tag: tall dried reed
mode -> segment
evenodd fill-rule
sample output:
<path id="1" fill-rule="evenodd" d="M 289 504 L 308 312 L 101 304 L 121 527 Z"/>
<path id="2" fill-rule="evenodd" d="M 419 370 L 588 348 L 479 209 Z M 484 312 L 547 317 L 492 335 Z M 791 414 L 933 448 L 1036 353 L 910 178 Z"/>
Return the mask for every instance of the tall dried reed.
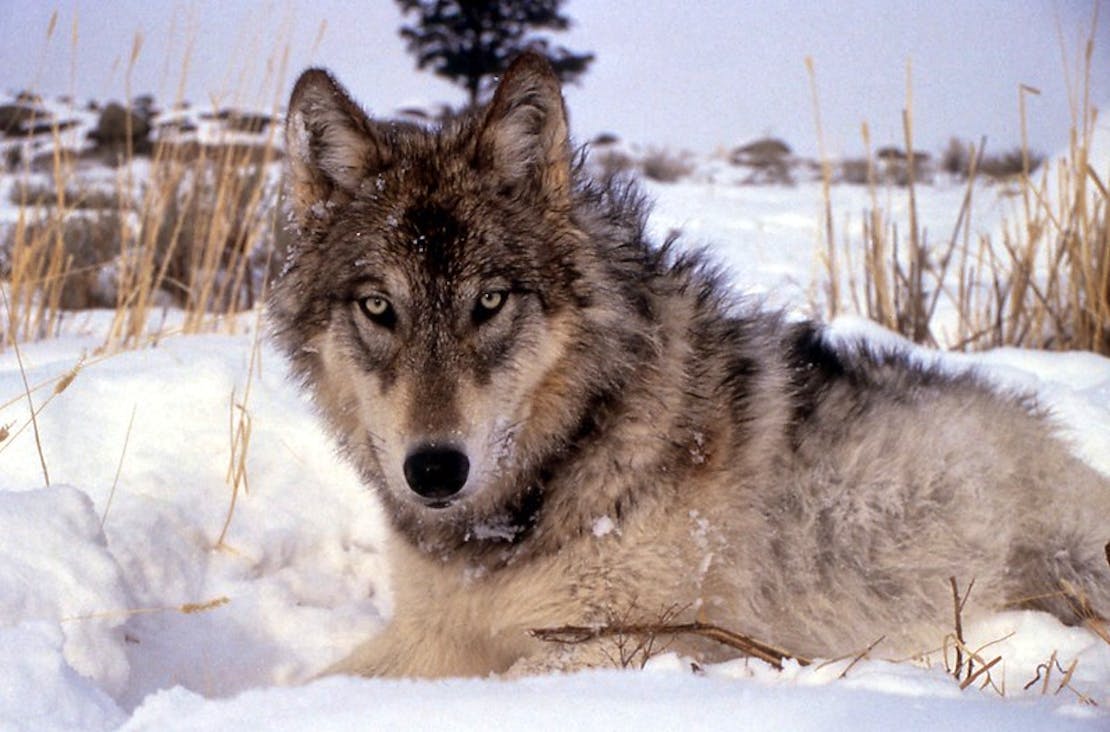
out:
<path id="1" fill-rule="evenodd" d="M 1017 204 L 996 232 L 972 232 L 972 203 L 978 192 L 977 177 L 984 145 L 967 149 L 969 167 L 965 191 L 949 237 L 938 245 L 929 241 L 918 220 L 913 164 L 909 166 L 907 221 L 903 227 L 879 206 L 868 130 L 864 125 L 871 207 L 864 215 L 859 240 L 847 234 L 834 257 L 826 257 L 827 314 L 835 317 L 840 307 L 841 278 L 847 277 L 846 296 L 856 311 L 918 343 L 964 350 L 1008 346 L 1062 350 L 1083 349 L 1110 355 L 1110 203 L 1105 170 L 1099 170 L 1090 158 L 1098 114 L 1089 97 L 1098 8 L 1073 74 L 1066 68 L 1072 122 L 1066 154 L 1039 167 L 1036 176 L 1026 134 L 1026 96 L 1040 92 L 1023 84 L 1018 91 L 1018 112 L 1022 126 L 1021 170 L 1016 178 Z M 907 157 L 914 159 L 912 87 L 907 77 L 907 103 L 902 115 Z M 955 317 L 939 322 L 938 307 L 942 302 Z M 853 252 L 862 252 L 860 267 L 853 267 Z"/>

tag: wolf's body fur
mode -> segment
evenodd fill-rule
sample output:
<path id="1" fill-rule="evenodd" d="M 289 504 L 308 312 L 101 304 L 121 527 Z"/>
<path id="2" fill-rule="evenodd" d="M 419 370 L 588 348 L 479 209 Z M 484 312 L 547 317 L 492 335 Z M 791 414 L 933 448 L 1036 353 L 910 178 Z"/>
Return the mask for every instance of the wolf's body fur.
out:
<path id="1" fill-rule="evenodd" d="M 679 255 L 646 242 L 642 199 L 626 185 L 590 182 L 572 162 L 560 87 L 542 60 L 526 55 L 507 73 L 489 107 L 433 129 L 373 122 L 321 71 L 305 72 L 292 95 L 287 132 L 288 192 L 299 241 L 271 301 L 274 331 L 342 447 L 389 512 L 395 613 L 388 627 L 330 670 L 371 675 L 447 676 L 578 667 L 612 662 L 611 641 L 564 647 L 541 643 L 527 633 L 530 628 L 656 620 L 667 611 L 711 621 L 803 655 L 828 656 L 859 650 L 883 634 L 888 653 L 912 653 L 938 647 L 953 621 L 949 577 L 976 582 L 964 615 L 1010 606 L 1039 607 L 1078 623 L 1076 592 L 1104 615 L 1110 611 L 1110 573 L 1103 547 L 1110 538 L 1110 482 L 1069 453 L 1045 417 L 1024 399 L 996 394 L 973 376 L 941 374 L 899 354 L 830 346 L 811 323 L 791 323 L 731 298 L 700 255 Z M 457 446 L 471 466 L 464 488 L 446 500 L 423 499 L 406 485 L 405 455 L 421 444 Z M 679 642 L 673 648 L 704 655 L 712 648 Z"/>

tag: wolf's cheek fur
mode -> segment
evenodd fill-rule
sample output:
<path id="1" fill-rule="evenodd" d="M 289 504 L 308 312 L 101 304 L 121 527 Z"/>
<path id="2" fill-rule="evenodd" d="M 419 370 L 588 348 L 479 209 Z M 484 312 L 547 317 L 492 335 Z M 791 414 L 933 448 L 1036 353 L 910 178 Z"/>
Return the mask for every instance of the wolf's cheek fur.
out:
<path id="1" fill-rule="evenodd" d="M 526 325 L 511 334 L 514 342 L 511 354 L 501 366 L 490 371 L 488 383 L 467 379 L 459 382 L 458 401 L 460 414 L 465 415 L 468 446 L 472 452 L 472 490 L 477 493 L 496 483 L 515 484 L 523 467 L 534 464 L 549 447 L 540 437 L 552 434 L 544 427 L 559 424 L 562 402 L 559 396 L 560 366 L 567 357 L 567 345 L 573 336 L 570 321 L 566 316 L 528 318 Z"/>
<path id="2" fill-rule="evenodd" d="M 314 337 L 309 347 L 316 355 L 312 395 L 321 414 L 325 416 L 329 428 L 346 456 L 353 461 L 364 479 L 379 487 L 386 481 L 382 457 L 386 447 L 382 435 L 388 435 L 388 410 L 391 406 L 390 400 L 396 398 L 377 375 L 364 369 L 351 356 L 348 338 L 341 337 L 333 330 L 327 330 Z"/>

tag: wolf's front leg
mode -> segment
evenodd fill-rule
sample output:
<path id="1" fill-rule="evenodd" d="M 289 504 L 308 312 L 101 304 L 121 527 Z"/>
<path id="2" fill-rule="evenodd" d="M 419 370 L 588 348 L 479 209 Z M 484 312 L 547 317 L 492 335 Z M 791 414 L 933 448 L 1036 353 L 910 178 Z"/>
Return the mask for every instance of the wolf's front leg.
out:
<path id="1" fill-rule="evenodd" d="M 404 623 L 395 620 L 380 633 L 357 647 L 350 655 L 328 667 L 321 675 L 355 675 L 373 677 L 399 677 L 430 678 L 480 676 L 503 672 L 511 665 L 515 658 L 499 652 L 488 644 L 450 632 L 442 633 L 417 623 Z"/>
<path id="2" fill-rule="evenodd" d="M 407 654 L 403 652 L 404 643 L 397 633 L 392 632 L 392 626 L 388 626 L 377 635 L 359 645 L 345 657 L 329 666 L 319 673 L 318 677 L 335 675 L 399 677 L 407 675 L 403 667 Z"/>

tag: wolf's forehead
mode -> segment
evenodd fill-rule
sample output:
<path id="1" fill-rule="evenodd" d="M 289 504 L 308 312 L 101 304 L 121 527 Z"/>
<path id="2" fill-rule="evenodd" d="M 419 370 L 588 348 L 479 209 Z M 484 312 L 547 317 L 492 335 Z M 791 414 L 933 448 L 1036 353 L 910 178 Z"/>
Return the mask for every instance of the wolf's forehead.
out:
<path id="1" fill-rule="evenodd" d="M 371 267 L 400 268 L 437 279 L 459 279 L 483 275 L 481 261 L 487 258 L 482 254 L 496 248 L 497 236 L 489 222 L 471 221 L 458 206 L 426 199 L 415 199 L 393 207 L 383 219 L 376 217 L 365 223 L 377 228 L 377 235 L 359 237 L 362 247 L 358 256 L 359 263 Z"/>

